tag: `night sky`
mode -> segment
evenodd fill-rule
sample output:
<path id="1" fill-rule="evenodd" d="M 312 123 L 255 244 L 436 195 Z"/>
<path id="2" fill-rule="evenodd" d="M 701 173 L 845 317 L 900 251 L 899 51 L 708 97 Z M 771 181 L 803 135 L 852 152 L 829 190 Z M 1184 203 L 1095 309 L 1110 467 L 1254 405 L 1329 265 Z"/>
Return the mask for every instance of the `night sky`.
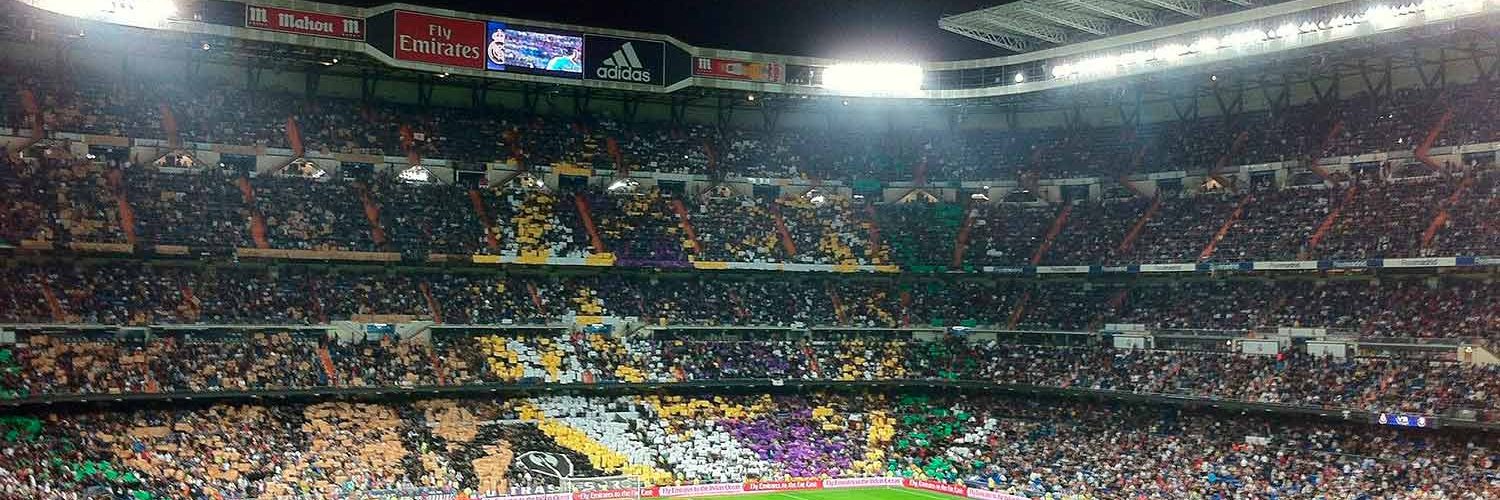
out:
<path id="1" fill-rule="evenodd" d="M 943 15 L 963 12 L 1007 2 L 1002 0 L 708 0 L 697 1 L 629 0 L 405 0 L 409 3 L 484 14 L 666 34 L 697 46 L 782 54 L 862 60 L 897 61 L 923 61 L 961 59 L 1006 55 L 1005 50 L 938 29 L 937 20 Z M 376 6 L 392 0 L 324 0 L 347 5 Z"/>

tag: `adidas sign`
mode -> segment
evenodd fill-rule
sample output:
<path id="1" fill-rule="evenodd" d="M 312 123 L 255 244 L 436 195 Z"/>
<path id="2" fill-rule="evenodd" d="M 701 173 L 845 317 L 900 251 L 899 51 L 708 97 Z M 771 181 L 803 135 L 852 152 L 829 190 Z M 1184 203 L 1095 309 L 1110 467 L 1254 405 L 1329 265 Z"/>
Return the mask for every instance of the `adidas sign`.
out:
<path id="1" fill-rule="evenodd" d="M 601 66 L 596 69 L 596 76 L 601 79 L 648 83 L 652 82 L 653 78 L 650 72 L 641 62 L 631 42 L 626 42 L 607 59 L 601 62 Z"/>

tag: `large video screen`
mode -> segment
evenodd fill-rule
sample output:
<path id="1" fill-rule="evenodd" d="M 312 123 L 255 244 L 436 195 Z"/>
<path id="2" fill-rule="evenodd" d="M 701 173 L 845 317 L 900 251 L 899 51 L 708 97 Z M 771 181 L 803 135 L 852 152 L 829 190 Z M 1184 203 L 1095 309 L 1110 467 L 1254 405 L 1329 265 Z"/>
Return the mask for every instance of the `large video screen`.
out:
<path id="1" fill-rule="evenodd" d="M 486 67 L 490 70 L 528 73 L 568 77 L 581 77 L 584 63 L 583 54 L 584 41 L 581 34 L 527 27 L 492 21 L 487 23 Z"/>

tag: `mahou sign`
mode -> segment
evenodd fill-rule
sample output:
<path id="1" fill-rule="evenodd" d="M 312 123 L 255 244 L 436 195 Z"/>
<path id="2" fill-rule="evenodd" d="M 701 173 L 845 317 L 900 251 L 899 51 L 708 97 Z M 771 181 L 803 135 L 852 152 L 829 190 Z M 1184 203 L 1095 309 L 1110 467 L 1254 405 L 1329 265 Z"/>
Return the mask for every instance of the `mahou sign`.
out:
<path id="1" fill-rule="evenodd" d="M 305 35 L 363 41 L 365 37 L 364 21 L 360 19 L 320 13 L 251 5 L 246 5 L 246 28 Z"/>
<path id="2" fill-rule="evenodd" d="M 485 25 L 484 21 L 444 17 L 405 11 L 396 11 L 394 21 L 395 27 L 393 51 L 396 59 L 479 69 L 484 69 Z"/>

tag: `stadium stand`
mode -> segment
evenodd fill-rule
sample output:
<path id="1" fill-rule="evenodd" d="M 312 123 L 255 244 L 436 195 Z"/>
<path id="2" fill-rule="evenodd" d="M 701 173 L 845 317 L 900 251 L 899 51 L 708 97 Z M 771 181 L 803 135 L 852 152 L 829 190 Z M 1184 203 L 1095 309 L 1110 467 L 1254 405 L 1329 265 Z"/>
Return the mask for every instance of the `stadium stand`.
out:
<path id="1" fill-rule="evenodd" d="M 146 265 L 67 265 L 38 263 L 13 266 L 4 277 L 10 309 L 6 320 L 21 323 L 53 322 L 55 311 L 70 323 L 120 325 L 220 323 L 237 324 L 317 324 L 364 315 L 400 315 L 433 319 L 440 315 L 447 324 L 542 323 L 570 316 L 601 316 L 610 311 L 667 325 L 857 325 L 891 327 L 929 324 L 955 326 L 962 324 L 1083 331 L 1096 330 L 1100 319 L 1158 327 L 1248 330 L 1282 327 L 1348 328 L 1370 336 L 1403 337 L 1492 338 L 1500 304 L 1493 299 L 1497 284 L 1487 279 L 1458 277 L 1433 281 L 1420 277 L 1377 279 L 1201 279 L 1197 281 L 1146 279 L 1131 283 L 1069 280 L 851 280 L 814 276 L 786 279 L 736 274 L 711 277 L 626 277 L 609 274 L 570 276 L 509 276 L 477 271 L 428 272 L 418 268 L 393 273 L 291 266 L 272 269 Z M 422 292 L 424 284 L 441 307 L 436 314 Z M 56 311 L 48 307 L 48 293 L 58 299 Z M 1006 325 L 1018 310 L 1019 325 Z"/>
<path id="2" fill-rule="evenodd" d="M 556 397 L 517 400 L 502 404 L 432 400 L 413 403 L 326 403 L 278 406 L 240 405 L 75 414 L 66 419 L 11 416 L 3 424 L 18 439 L 6 448 L 3 493 L 11 497 L 68 495 L 93 488 L 166 497 L 332 494 L 340 490 L 511 493 L 557 491 L 558 484 L 527 461 L 540 454 L 583 476 L 624 470 L 651 471 L 662 485 L 714 482 L 716 478 L 840 477 L 856 471 L 874 471 L 893 476 L 982 484 L 1001 492 L 1032 496 L 1267 495 L 1297 497 L 1310 490 L 1343 497 L 1398 495 L 1404 498 L 1486 498 L 1493 494 L 1493 443 L 1473 435 L 1448 433 L 1412 435 L 1395 430 L 1373 430 L 1357 424 L 1287 422 L 1250 415 L 1225 420 L 1212 413 L 1112 406 L 1095 403 L 1012 399 L 1005 396 L 817 393 L 808 395 L 608 398 Z"/>
<path id="3" fill-rule="evenodd" d="M 1376 85 L 1377 63 L 1331 55 L 1275 99 L 1263 74 L 1252 110 L 1223 99 L 1246 69 L 1126 110 L 1126 93 L 1079 93 L 1019 117 L 1020 99 L 868 122 L 803 110 L 789 127 L 776 122 L 797 95 L 667 92 L 636 102 L 629 91 L 552 83 L 478 81 L 471 75 L 391 71 L 366 54 L 315 52 L 299 44 L 176 34 L 121 44 L 130 61 L 73 60 L 105 43 L 90 21 L 40 19 L 1 2 L 0 92 L 0 442 L 0 500 L 480 499 L 583 500 L 653 496 L 671 487 L 727 485 L 733 492 L 855 478 L 973 488 L 987 499 L 1445 499 L 1500 499 L 1500 312 L 1496 64 L 1476 29 L 1441 34 L 1442 52 L 1409 37 L 1416 73 Z M 1475 67 L 1429 77 L 1428 64 L 1448 65 L 1453 52 Z M 835 110 L 855 105 L 800 96 Z M 1358 64 L 1365 88 L 1349 83 Z"/>
<path id="4" fill-rule="evenodd" d="M 837 340 L 704 340 L 676 337 L 620 342 L 597 336 L 512 337 L 491 335 L 443 338 L 441 342 L 396 342 L 387 338 L 363 342 L 334 341 L 317 335 L 281 333 L 220 337 L 207 332 L 144 340 L 117 340 L 85 331 L 74 334 L 29 336 L 24 346 L 9 351 L 24 373 L 9 391 L 26 396 L 330 387 L 407 387 L 526 381 L 570 384 L 619 380 L 669 382 L 747 379 L 843 380 L 928 379 L 984 380 L 999 383 L 1185 396 L 1322 408 L 1448 414 L 1461 409 L 1484 421 L 1500 414 L 1488 395 L 1494 390 L 1495 368 L 1415 357 L 1325 358 L 1289 350 L 1270 356 L 1207 351 L 1162 351 L 941 341 L 907 342 L 874 335 L 850 336 Z M 954 358 L 973 362 L 949 364 Z"/>

